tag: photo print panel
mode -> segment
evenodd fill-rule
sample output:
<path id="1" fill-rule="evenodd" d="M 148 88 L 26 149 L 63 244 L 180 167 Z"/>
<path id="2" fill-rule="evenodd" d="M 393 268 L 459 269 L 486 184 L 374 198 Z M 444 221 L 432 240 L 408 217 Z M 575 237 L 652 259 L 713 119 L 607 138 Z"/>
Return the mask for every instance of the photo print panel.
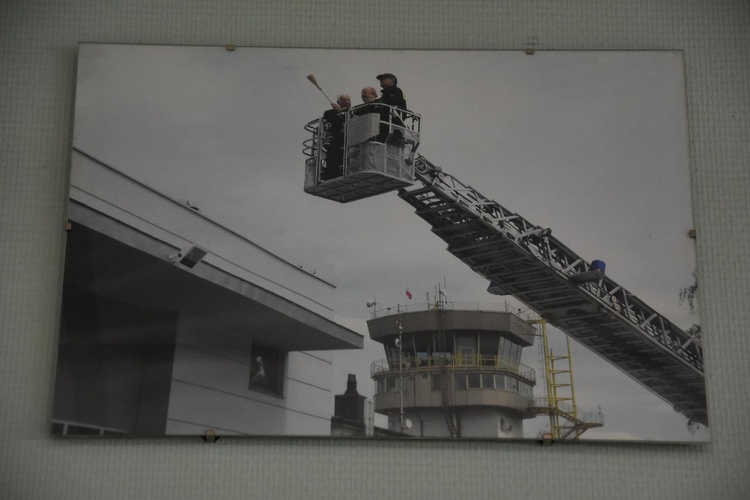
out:
<path id="1" fill-rule="evenodd" d="M 504 440 L 706 442 L 710 440 L 701 339 L 689 169 L 685 80 L 682 53 L 663 51 L 587 52 L 341 50 L 85 44 L 79 46 L 64 283 L 51 432 L 64 436 L 308 436 Z"/>

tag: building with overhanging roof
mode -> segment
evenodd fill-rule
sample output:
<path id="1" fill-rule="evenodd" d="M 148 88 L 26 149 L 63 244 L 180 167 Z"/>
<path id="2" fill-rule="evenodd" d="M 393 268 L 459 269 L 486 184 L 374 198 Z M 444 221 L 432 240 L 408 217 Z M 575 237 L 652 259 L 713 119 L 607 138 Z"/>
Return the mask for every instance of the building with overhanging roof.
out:
<path id="1" fill-rule="evenodd" d="M 256 435 L 329 434 L 334 399 L 331 390 L 331 359 L 325 350 L 362 349 L 363 336 L 334 322 L 331 306 L 334 286 L 207 217 L 193 205 L 170 198 L 80 150 L 73 149 L 64 281 L 53 415 L 53 432 L 66 435 L 97 434 L 160 435 L 165 434 L 252 434 Z"/>

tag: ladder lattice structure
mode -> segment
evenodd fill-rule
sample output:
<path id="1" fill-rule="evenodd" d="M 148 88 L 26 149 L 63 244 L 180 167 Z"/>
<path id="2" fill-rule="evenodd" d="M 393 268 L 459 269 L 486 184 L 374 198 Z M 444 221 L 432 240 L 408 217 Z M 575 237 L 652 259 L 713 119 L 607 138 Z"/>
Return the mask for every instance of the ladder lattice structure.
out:
<path id="1" fill-rule="evenodd" d="M 442 357 L 441 361 L 442 365 L 441 370 L 441 399 L 442 409 L 448 430 L 451 438 L 458 438 L 458 430 L 455 423 L 454 414 L 451 408 L 450 392 L 451 390 L 451 374 L 445 356 L 447 351 L 445 333 L 445 319 L 443 313 L 442 302 L 440 302 L 438 307 L 437 326 L 437 349 Z"/>
<path id="2" fill-rule="evenodd" d="M 418 155 L 415 161 L 415 176 L 423 186 L 399 190 L 399 196 L 412 205 L 418 215 L 430 224 L 433 232 L 448 244 L 447 250 L 489 281 L 497 292 L 514 296 L 547 321 L 592 350 L 669 403 L 693 421 L 708 426 L 702 347 L 698 338 L 682 330 L 600 271 L 592 270 L 590 265 L 551 235 L 551 231 L 533 224 L 458 180 Z"/>
<path id="3" fill-rule="evenodd" d="M 547 398 L 536 398 L 533 411 L 538 414 L 545 414 L 549 416 L 552 440 L 578 439 L 582 433 L 589 429 L 603 426 L 603 416 L 601 412 L 593 413 L 586 413 L 579 410 L 575 397 L 572 362 L 570 351 L 569 337 L 566 336 L 566 355 L 555 355 L 549 346 L 546 328 L 546 322 L 542 320 L 532 320 L 531 323 L 538 325 L 542 341 L 541 346 L 544 369 Z"/>

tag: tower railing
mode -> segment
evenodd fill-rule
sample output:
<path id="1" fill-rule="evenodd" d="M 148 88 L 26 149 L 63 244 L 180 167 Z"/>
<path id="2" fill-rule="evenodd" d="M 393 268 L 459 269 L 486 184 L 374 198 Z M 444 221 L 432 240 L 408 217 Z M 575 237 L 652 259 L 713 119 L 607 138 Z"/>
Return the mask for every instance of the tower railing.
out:
<path id="1" fill-rule="evenodd" d="M 536 377 L 535 370 L 531 367 L 522 363 L 510 363 L 506 360 L 498 356 L 488 355 L 467 355 L 446 353 L 446 355 L 438 355 L 417 358 L 409 357 L 402 360 L 402 370 L 407 373 L 437 373 L 446 368 L 453 372 L 501 373 L 514 375 L 532 384 L 536 383 Z M 398 359 L 384 359 L 376 361 L 371 364 L 371 377 L 376 378 L 400 374 Z"/>
<path id="2" fill-rule="evenodd" d="M 507 304 L 476 302 L 463 302 L 443 301 L 439 305 L 434 302 L 426 302 L 400 303 L 393 306 L 388 306 L 374 309 L 371 314 L 373 318 L 420 311 L 427 311 L 439 309 L 445 310 L 466 311 L 503 312 L 511 312 L 522 319 L 527 320 L 531 317 L 529 314 L 521 315 L 517 312 L 509 311 Z"/>
<path id="3" fill-rule="evenodd" d="M 549 399 L 545 397 L 534 398 L 532 409 L 541 410 L 541 413 L 546 413 L 551 410 L 557 410 L 569 418 L 574 418 L 582 423 L 603 425 L 604 421 L 604 416 L 601 411 L 593 412 L 583 412 L 569 403 L 562 402 L 558 402 L 556 406 L 552 405 Z"/>

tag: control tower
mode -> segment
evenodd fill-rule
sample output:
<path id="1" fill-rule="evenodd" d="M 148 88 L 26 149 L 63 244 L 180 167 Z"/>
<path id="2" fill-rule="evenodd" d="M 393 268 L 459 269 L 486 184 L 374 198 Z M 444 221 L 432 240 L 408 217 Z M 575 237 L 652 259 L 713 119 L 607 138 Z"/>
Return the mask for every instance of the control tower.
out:
<path id="1" fill-rule="evenodd" d="M 533 345 L 536 332 L 535 327 L 509 312 L 470 310 L 446 310 L 439 304 L 433 308 L 372 318 L 367 324 L 371 339 L 384 344 L 386 359 L 372 363 L 371 374 L 376 384 L 375 411 L 388 417 L 389 430 L 416 437 L 511 438 L 523 438 L 523 419 L 534 418 L 532 389 L 536 382 L 534 369 L 520 363 L 522 348 Z"/>

